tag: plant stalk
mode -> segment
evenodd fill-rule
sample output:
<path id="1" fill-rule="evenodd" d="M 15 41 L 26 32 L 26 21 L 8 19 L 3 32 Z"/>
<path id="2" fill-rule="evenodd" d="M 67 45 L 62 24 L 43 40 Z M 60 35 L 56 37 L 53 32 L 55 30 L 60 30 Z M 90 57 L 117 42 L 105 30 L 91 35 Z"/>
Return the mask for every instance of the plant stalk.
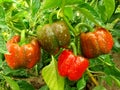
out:
<path id="1" fill-rule="evenodd" d="M 99 84 L 95 78 L 93 76 L 87 68 L 87 73 L 88 75 L 96 86 L 100 85 Z"/>

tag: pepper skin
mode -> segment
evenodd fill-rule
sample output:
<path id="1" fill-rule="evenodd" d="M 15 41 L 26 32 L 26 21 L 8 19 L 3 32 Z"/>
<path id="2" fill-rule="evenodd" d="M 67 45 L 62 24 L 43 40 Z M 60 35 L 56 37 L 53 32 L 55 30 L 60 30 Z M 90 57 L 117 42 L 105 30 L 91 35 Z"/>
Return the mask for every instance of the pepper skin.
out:
<path id="1" fill-rule="evenodd" d="M 59 22 L 56 22 L 52 24 L 47 24 L 38 30 L 37 35 L 39 41 L 42 48 L 48 52 L 48 53 L 53 54 L 57 53 L 57 51 L 58 51 L 60 47 L 67 47 L 69 45 L 70 39 L 70 35 L 69 30 L 65 22 L 61 21 L 57 21 Z"/>
<path id="2" fill-rule="evenodd" d="M 113 44 L 114 44 L 112 36 L 110 33 L 110 32 L 103 28 L 95 28 L 95 31 L 94 32 L 82 33 L 81 32 L 80 39 L 81 43 L 81 47 L 83 55 L 87 58 L 93 58 L 98 56 L 102 54 L 106 54 L 109 53 L 112 48 Z"/>
<path id="3" fill-rule="evenodd" d="M 71 52 L 73 51 L 68 50 L 64 50 L 60 55 L 58 58 L 58 71 L 60 75 L 64 77 L 68 77 L 69 80 L 74 81 L 75 81 L 81 78 L 85 71 L 88 67 L 89 65 L 89 61 L 85 58 L 81 56 L 76 56 Z"/>
<path id="4" fill-rule="evenodd" d="M 9 67 L 13 69 L 24 68 L 32 68 L 40 59 L 40 55 L 41 55 L 40 51 L 40 47 L 38 42 L 37 39 L 33 38 L 35 39 L 32 39 L 30 43 L 22 45 L 21 46 L 18 44 L 20 40 L 20 36 L 16 35 L 17 36 L 13 36 L 12 39 L 9 40 L 6 45 L 9 52 L 9 54 L 5 54 L 5 58 L 7 63 Z"/>

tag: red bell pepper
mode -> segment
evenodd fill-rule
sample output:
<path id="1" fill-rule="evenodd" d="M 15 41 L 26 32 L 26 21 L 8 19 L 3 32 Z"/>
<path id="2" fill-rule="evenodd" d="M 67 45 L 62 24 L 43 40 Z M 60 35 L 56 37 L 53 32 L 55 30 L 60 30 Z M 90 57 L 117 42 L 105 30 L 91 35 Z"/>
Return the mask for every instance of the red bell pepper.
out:
<path id="1" fill-rule="evenodd" d="M 12 39 L 8 41 L 6 45 L 9 52 L 9 54 L 5 54 L 5 58 L 7 63 L 9 67 L 13 69 L 22 68 L 32 68 L 40 59 L 40 53 L 41 55 L 40 51 L 40 47 L 38 42 L 37 39 L 33 38 L 35 39 L 32 39 L 30 43 L 26 44 L 20 46 L 19 44 L 20 38 L 21 37 L 17 35 L 13 37 L 12 38 Z"/>
<path id="2" fill-rule="evenodd" d="M 58 58 L 58 71 L 60 75 L 64 77 L 68 77 L 68 79 L 74 81 L 72 80 L 77 80 L 81 78 L 85 71 L 88 67 L 89 65 L 89 61 L 85 58 L 81 56 L 76 56 L 71 52 L 73 51 L 68 50 L 64 50 L 60 55 Z"/>

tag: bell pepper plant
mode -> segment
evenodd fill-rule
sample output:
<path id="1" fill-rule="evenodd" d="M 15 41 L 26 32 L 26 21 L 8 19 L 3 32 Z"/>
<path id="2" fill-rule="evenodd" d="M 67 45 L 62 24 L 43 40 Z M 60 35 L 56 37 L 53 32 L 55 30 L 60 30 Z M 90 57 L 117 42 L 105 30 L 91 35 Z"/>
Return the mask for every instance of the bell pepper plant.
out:
<path id="1" fill-rule="evenodd" d="M 81 56 L 75 56 L 72 51 L 68 50 L 64 50 L 60 55 L 58 58 L 58 71 L 60 75 L 64 77 L 68 77 L 68 79 L 73 81 L 76 80 L 80 79 L 88 67 L 89 66 L 89 62 L 88 59 L 85 58 Z"/>
<path id="2" fill-rule="evenodd" d="M 40 47 L 38 42 L 36 38 L 35 40 L 35 38 L 31 40 L 28 44 L 19 45 L 20 40 L 20 36 L 18 35 L 16 35 L 12 37 L 13 38 L 9 40 L 6 45 L 9 52 L 9 54 L 5 54 L 5 59 L 9 67 L 13 69 L 24 68 L 32 68 L 40 59 Z"/>

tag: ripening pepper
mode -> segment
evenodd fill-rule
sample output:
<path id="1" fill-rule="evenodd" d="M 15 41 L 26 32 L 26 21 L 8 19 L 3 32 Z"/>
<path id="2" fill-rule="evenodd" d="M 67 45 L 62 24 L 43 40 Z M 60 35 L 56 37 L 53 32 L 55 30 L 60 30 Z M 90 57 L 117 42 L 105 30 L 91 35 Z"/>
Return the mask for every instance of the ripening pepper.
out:
<path id="1" fill-rule="evenodd" d="M 67 47 L 69 45 L 70 39 L 70 35 L 68 27 L 64 21 L 57 21 L 59 22 L 55 22 L 51 24 L 47 24 L 41 28 L 39 30 L 38 28 L 37 35 L 38 39 L 42 48 L 48 52 L 48 53 L 53 54 L 57 53 L 57 51 L 58 51 L 60 47 Z"/>
<path id="2" fill-rule="evenodd" d="M 99 27 L 96 27 L 94 32 L 82 33 L 81 32 L 80 39 L 81 43 L 81 47 L 83 55 L 87 58 L 93 58 L 98 56 L 102 54 L 106 54 L 109 53 L 112 48 L 113 44 L 114 44 L 113 39 L 111 33 L 107 30 L 103 28 Z"/>
<path id="3" fill-rule="evenodd" d="M 68 79 L 72 81 L 77 80 L 81 78 L 85 71 L 88 67 L 89 65 L 89 61 L 85 58 L 81 56 L 75 56 L 72 51 L 68 50 L 64 50 L 60 55 L 58 58 L 58 71 L 60 75 L 64 77 L 68 77 Z"/>
<path id="4" fill-rule="evenodd" d="M 17 36 L 13 36 L 12 39 L 9 40 L 6 45 L 9 52 L 9 54 L 5 54 L 5 59 L 9 67 L 13 69 L 24 68 L 32 68 L 40 59 L 40 54 L 41 56 L 39 42 L 35 38 L 31 40 L 28 44 L 25 44 L 20 46 L 19 44 L 20 40 L 20 36 L 16 35 Z"/>

